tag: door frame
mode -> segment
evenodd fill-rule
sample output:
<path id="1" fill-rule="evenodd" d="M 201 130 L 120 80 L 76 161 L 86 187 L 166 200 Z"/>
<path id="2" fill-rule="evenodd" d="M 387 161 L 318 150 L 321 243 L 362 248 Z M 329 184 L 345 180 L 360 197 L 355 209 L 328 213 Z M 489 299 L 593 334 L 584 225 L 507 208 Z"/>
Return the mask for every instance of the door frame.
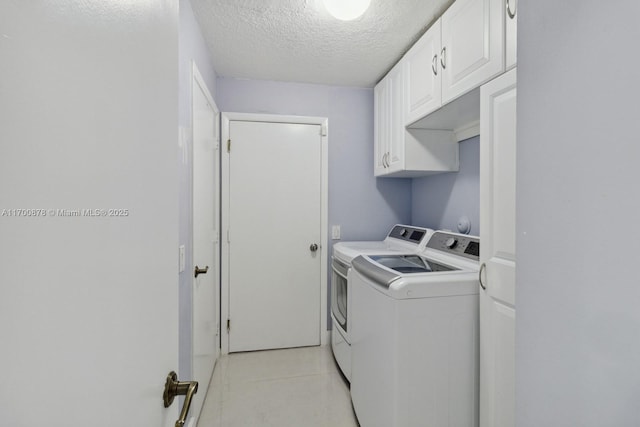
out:
<path id="1" fill-rule="evenodd" d="M 191 92 L 192 96 L 196 84 L 201 88 L 203 93 L 215 112 L 214 127 L 214 135 L 216 140 L 214 164 L 220 169 L 220 155 L 221 151 L 220 142 L 220 119 L 221 113 L 214 100 L 203 77 L 197 67 L 195 61 L 192 61 L 192 85 Z M 192 166 L 191 171 L 191 232 L 192 236 L 191 243 L 192 264 L 190 272 L 194 270 L 195 264 L 193 257 L 195 244 L 194 239 L 195 224 L 193 207 L 194 197 L 194 170 Z M 220 187 L 215 188 L 214 201 L 217 208 L 214 220 L 217 225 L 217 246 L 218 252 L 220 255 L 220 214 L 220 204 L 221 200 Z M 220 318 L 218 318 L 216 328 L 218 335 L 217 344 L 220 348 Z M 216 271 L 220 272 L 220 258 L 213 260 L 216 264 Z M 194 148 L 192 143 L 190 154 L 192 165 L 193 165 Z M 194 125 L 194 115 L 192 109 L 191 125 L 192 133 Z M 216 295 L 217 301 L 220 301 L 220 289 L 216 289 Z M 195 288 L 196 280 L 192 275 L 192 290 Z M 192 347 L 193 345 L 193 312 L 192 314 Z M 218 170 L 218 179 L 220 179 L 220 170 Z M 193 106 L 193 98 L 191 102 Z"/>
<path id="2" fill-rule="evenodd" d="M 228 147 L 230 121 L 241 121 L 321 125 L 321 205 L 320 210 L 321 226 L 320 259 L 321 266 L 320 279 L 320 315 L 319 321 L 320 345 L 325 346 L 328 342 L 329 333 L 327 329 L 327 318 L 328 244 L 328 118 L 324 117 L 298 116 L 221 112 L 221 138 L 223 149 L 220 150 L 222 162 L 221 169 L 222 174 L 221 181 L 221 217 L 222 221 L 221 228 L 221 295 L 220 299 L 221 327 L 221 354 L 229 354 L 229 335 L 226 329 L 226 323 L 229 316 L 229 219 L 230 193 L 229 182 L 230 161 Z"/>
<path id="3" fill-rule="evenodd" d="M 214 115 L 214 135 L 215 140 L 213 165 L 216 169 L 217 182 L 212 196 L 214 200 L 214 223 L 216 227 L 215 241 L 217 254 L 214 258 L 212 268 L 214 274 L 220 273 L 220 158 L 220 111 L 215 102 L 203 77 L 199 71 L 196 62 L 192 60 L 191 65 L 191 134 L 190 154 L 191 170 L 191 231 L 191 265 L 186 267 L 191 278 L 191 353 L 191 369 L 190 378 L 193 379 L 195 363 L 194 362 L 196 333 L 195 305 L 194 301 L 196 286 L 196 279 L 193 273 L 196 264 L 195 257 L 196 222 L 195 217 L 195 169 L 194 165 L 195 151 L 195 125 L 194 96 L 195 90 L 199 87 L 210 106 Z M 215 349 L 213 371 L 215 367 L 220 354 L 220 309 L 219 305 L 220 297 L 220 275 L 214 278 L 214 290 L 215 300 L 212 308 L 217 311 L 215 318 L 215 326 L 216 336 L 214 345 Z M 192 405 L 190 420 L 199 418 L 207 392 L 207 388 L 201 388 L 201 394 L 193 397 L 196 405 Z"/>

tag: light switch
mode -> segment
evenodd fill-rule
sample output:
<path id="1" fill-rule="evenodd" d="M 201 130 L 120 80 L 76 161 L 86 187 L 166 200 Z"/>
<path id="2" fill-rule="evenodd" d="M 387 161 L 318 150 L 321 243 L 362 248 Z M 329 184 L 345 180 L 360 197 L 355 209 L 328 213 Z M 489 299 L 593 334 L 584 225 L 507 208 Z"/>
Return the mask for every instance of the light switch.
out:
<path id="1" fill-rule="evenodd" d="M 183 272 L 185 269 L 185 247 L 184 245 L 180 245 L 179 248 L 179 272 Z"/>
<path id="2" fill-rule="evenodd" d="M 339 225 L 333 225 L 332 228 L 332 239 L 335 240 L 340 240 L 341 236 L 341 226 Z"/>

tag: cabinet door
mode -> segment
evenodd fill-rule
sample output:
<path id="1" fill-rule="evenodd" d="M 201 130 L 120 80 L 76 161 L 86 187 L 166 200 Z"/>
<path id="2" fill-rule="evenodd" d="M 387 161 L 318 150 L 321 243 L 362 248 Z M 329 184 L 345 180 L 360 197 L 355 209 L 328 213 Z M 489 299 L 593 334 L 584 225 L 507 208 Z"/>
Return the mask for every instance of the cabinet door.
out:
<path id="1" fill-rule="evenodd" d="M 452 5 L 442 16 L 442 48 L 440 57 L 442 69 L 442 100 L 443 104 L 477 87 L 493 78 L 504 70 L 504 56 L 503 52 L 504 38 L 504 0 L 457 0 Z"/>
<path id="2" fill-rule="evenodd" d="M 505 18 L 506 22 L 505 29 L 506 33 L 505 38 L 505 58 L 506 62 L 505 67 L 509 69 L 516 65 L 517 61 L 517 10 L 518 0 L 505 0 Z"/>
<path id="3" fill-rule="evenodd" d="M 387 166 L 387 172 L 389 173 L 398 171 L 404 169 L 404 137 L 405 133 L 404 106 L 404 84 L 402 63 L 398 63 L 390 72 L 388 76 L 389 94 L 389 103 L 390 107 L 389 116 L 390 137 L 388 145 Z"/>
<path id="4" fill-rule="evenodd" d="M 515 407 L 515 250 L 516 102 L 516 68 L 482 86 L 480 103 L 481 113 L 480 178 L 481 281 L 480 298 L 480 427 L 513 427 L 515 423 L 514 415 Z"/>
<path id="5" fill-rule="evenodd" d="M 387 77 L 375 86 L 374 93 L 374 175 L 378 176 L 386 173 L 386 161 L 389 136 L 389 114 L 390 110 L 389 93 L 389 86 Z"/>
<path id="6" fill-rule="evenodd" d="M 406 125 L 409 125 L 437 109 L 441 106 L 441 73 L 439 59 L 441 44 L 441 21 L 437 20 L 433 25 L 407 53 L 403 59 L 405 68 L 405 105 Z"/>

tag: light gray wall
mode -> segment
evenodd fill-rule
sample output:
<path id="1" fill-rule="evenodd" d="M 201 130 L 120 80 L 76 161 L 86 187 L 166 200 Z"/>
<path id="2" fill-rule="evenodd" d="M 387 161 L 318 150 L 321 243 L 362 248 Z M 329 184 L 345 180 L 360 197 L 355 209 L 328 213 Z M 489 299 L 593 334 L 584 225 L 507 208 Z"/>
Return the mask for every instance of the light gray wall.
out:
<path id="1" fill-rule="evenodd" d="M 632 127 L 638 122 L 640 110 L 638 106 L 640 58 L 638 54 L 640 3 L 634 0 L 611 2 L 575 0 L 569 1 L 538 0 L 519 2 L 517 200 L 517 223 L 516 426 L 521 427 L 569 427 L 640 426 L 640 280 L 638 275 L 640 230 L 637 224 L 640 214 L 640 167 L 640 142 Z"/>
<path id="2" fill-rule="evenodd" d="M 186 268 L 184 272 L 179 275 L 179 337 L 180 341 L 179 352 L 179 368 L 180 378 L 190 379 L 192 369 L 191 365 L 192 341 L 192 264 L 192 185 L 191 181 L 192 171 L 192 161 L 191 156 L 192 144 L 191 101 L 192 62 L 193 60 L 215 99 L 216 76 L 210 54 L 206 46 L 199 27 L 192 10 L 189 0 L 180 0 L 179 5 L 180 10 L 179 45 L 179 107 L 180 145 L 178 153 L 179 175 L 179 239 L 180 245 L 185 245 L 186 253 L 185 262 Z"/>
<path id="3" fill-rule="evenodd" d="M 457 232 L 457 224 L 460 217 L 465 216 L 470 220 L 471 226 L 470 234 L 479 235 L 479 137 L 474 137 L 459 143 L 460 165 L 459 172 L 453 173 L 446 173 L 413 179 L 412 190 L 411 221 L 413 225 L 427 227 L 435 229 L 447 229 Z"/>
<path id="4" fill-rule="evenodd" d="M 329 117 L 329 234 L 331 225 L 341 225 L 343 240 L 382 240 L 393 224 L 410 222 L 411 216 L 411 181 L 406 179 L 373 178 L 373 89 L 367 89 L 266 81 L 245 80 L 229 78 L 217 78 L 217 100 L 220 111 Z"/>

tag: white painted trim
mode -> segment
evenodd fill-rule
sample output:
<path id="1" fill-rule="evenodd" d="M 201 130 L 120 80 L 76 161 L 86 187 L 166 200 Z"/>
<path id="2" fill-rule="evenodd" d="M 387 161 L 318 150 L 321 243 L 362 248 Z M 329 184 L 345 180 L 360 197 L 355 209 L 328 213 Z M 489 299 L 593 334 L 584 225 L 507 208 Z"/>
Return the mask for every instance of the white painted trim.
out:
<path id="1" fill-rule="evenodd" d="M 215 116 L 214 123 L 215 128 L 214 133 L 217 137 L 217 148 L 215 152 L 214 164 L 220 169 L 220 126 L 219 121 L 220 111 L 215 102 L 202 76 L 197 67 L 196 63 L 193 59 L 191 68 L 192 74 L 190 91 L 191 99 L 190 107 L 191 113 L 191 134 L 189 150 L 189 158 L 191 181 L 191 186 L 190 190 L 191 196 L 191 265 L 186 266 L 187 272 L 192 279 L 191 282 L 192 300 L 191 309 L 191 344 L 192 346 L 190 354 L 193 362 L 194 342 L 193 296 L 196 283 L 194 275 L 189 273 L 194 271 L 194 238 L 195 234 L 194 207 L 194 146 L 193 142 L 194 136 L 193 130 L 194 126 L 193 96 L 194 90 L 194 84 L 197 84 L 214 111 Z M 218 240 L 216 253 L 220 254 L 220 209 L 215 219 L 215 224 L 217 224 Z M 214 199 L 215 206 L 220 206 L 220 186 L 215 190 Z M 219 255 L 215 261 L 216 265 L 215 271 L 220 272 L 220 259 Z M 220 338 L 221 334 L 218 334 L 217 344 L 220 349 Z M 191 365 L 191 369 L 190 378 L 193 378 L 193 363 Z M 214 367 L 217 360 L 217 356 L 214 361 Z M 220 326 L 218 316 L 218 327 Z"/>
<path id="2" fill-rule="evenodd" d="M 331 331 L 329 330 L 325 330 L 321 335 L 321 346 L 325 346 L 330 345 L 331 333 Z"/>
<path id="3" fill-rule="evenodd" d="M 328 138 L 329 129 L 327 117 L 295 116 L 223 112 L 221 116 L 221 141 L 222 175 L 221 180 L 222 192 L 221 210 L 222 214 L 221 237 L 222 248 L 221 279 L 221 354 L 229 354 L 229 337 L 226 331 L 226 321 L 229 315 L 229 241 L 227 234 L 229 227 L 229 154 L 226 150 L 226 144 L 229 137 L 229 129 L 230 121 L 245 121 L 302 124 L 320 125 L 323 130 L 321 137 L 321 247 L 320 255 L 321 269 L 320 315 L 319 326 L 320 345 L 325 347 L 329 342 L 330 337 L 327 327 L 328 251 Z"/>
<path id="4" fill-rule="evenodd" d="M 226 324 L 229 314 L 229 271 L 228 267 L 229 259 L 229 208 L 230 204 L 229 189 L 229 175 L 230 163 L 229 154 L 226 149 L 229 136 L 229 131 L 230 119 L 227 113 L 222 112 L 221 117 L 221 202 L 220 208 L 221 214 L 221 234 L 220 238 L 221 246 L 221 297 L 220 301 L 221 345 L 221 354 L 228 354 L 229 350 L 229 339 Z"/>
<path id="5" fill-rule="evenodd" d="M 454 133 L 457 141 L 459 142 L 470 138 L 476 136 L 480 135 L 480 122 L 481 121 L 477 120 L 464 125 L 454 129 Z"/>

